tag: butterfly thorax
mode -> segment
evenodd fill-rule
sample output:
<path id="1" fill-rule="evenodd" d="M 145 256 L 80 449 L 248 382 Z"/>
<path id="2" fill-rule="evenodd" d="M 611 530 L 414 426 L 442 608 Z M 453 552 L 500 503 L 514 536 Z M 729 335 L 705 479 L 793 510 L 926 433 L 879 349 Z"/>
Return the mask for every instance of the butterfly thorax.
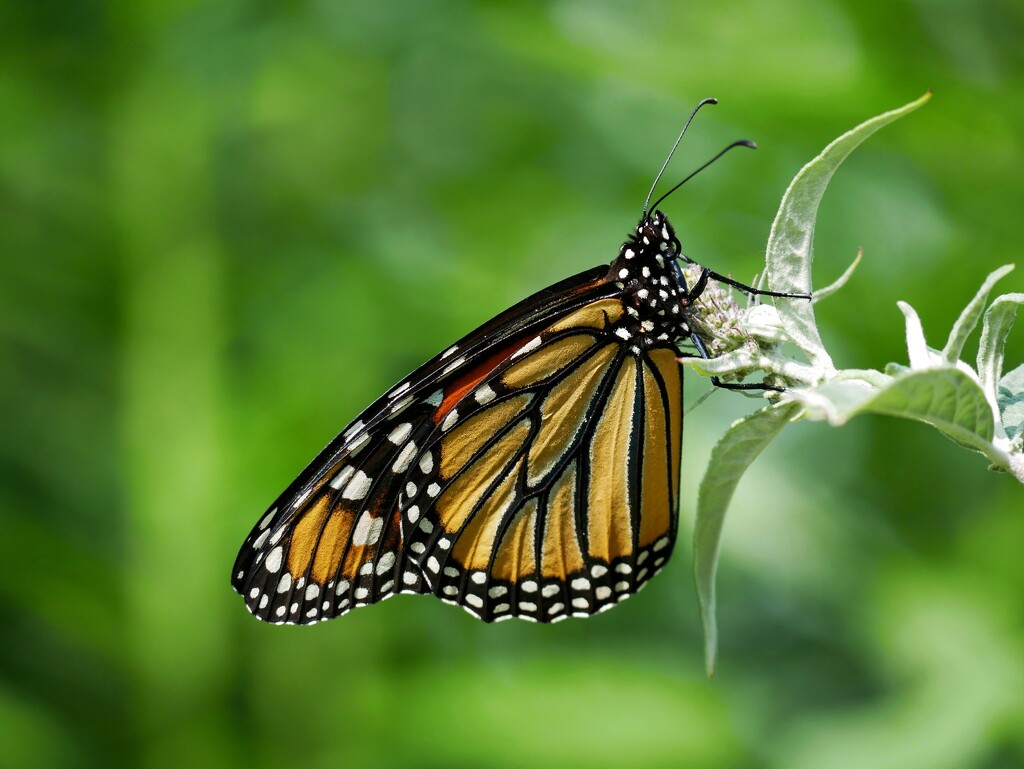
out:
<path id="1" fill-rule="evenodd" d="M 676 261 L 682 249 L 671 225 L 662 212 L 656 212 L 640 223 L 620 248 L 619 255 L 611 264 L 611 276 L 622 291 L 622 298 L 627 313 L 615 324 L 614 333 L 621 338 L 632 342 L 639 348 L 644 349 L 676 342 L 690 335 L 688 316 L 690 310 L 686 282 Z"/>

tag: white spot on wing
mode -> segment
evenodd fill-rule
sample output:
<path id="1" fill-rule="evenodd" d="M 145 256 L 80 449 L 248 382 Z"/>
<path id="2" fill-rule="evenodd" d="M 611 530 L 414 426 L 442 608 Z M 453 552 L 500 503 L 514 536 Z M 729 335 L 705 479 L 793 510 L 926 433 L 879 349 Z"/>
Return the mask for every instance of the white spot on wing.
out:
<path id="1" fill-rule="evenodd" d="M 449 364 L 442 370 L 442 375 L 447 374 L 464 364 L 466 359 L 464 357 L 460 357 Z"/>
<path id="2" fill-rule="evenodd" d="M 425 474 L 430 473 L 433 469 L 434 464 L 432 453 L 428 451 L 423 453 L 419 461 L 420 470 Z"/>
<path id="3" fill-rule="evenodd" d="M 360 546 L 373 545 L 379 540 L 383 527 L 384 522 L 382 517 L 375 518 L 367 512 L 363 512 L 358 520 L 354 531 L 352 535 L 352 543 Z"/>
<path id="4" fill-rule="evenodd" d="M 542 340 L 540 336 L 536 336 L 511 355 L 512 359 L 522 356 L 537 348 L 542 344 Z"/>
<path id="5" fill-rule="evenodd" d="M 348 481 L 354 472 L 354 468 L 350 465 L 340 469 L 330 483 L 330 487 L 336 490 L 342 488 Z"/>
<path id="6" fill-rule="evenodd" d="M 267 557 L 265 567 L 270 573 L 277 573 L 281 567 L 283 559 L 283 551 L 282 547 L 278 546 L 271 551 Z"/>
<path id="7" fill-rule="evenodd" d="M 362 434 L 353 441 L 349 448 L 349 456 L 352 457 L 356 456 L 370 441 L 370 434 L 367 432 Z"/>
<path id="8" fill-rule="evenodd" d="M 397 474 L 404 473 L 409 467 L 414 459 L 417 448 L 414 441 L 409 441 L 396 458 L 392 466 L 392 471 Z"/>
<path id="9" fill-rule="evenodd" d="M 396 414 L 402 411 L 410 405 L 413 400 L 411 396 L 407 396 L 391 405 L 390 410 L 391 414 Z"/>
<path id="10" fill-rule="evenodd" d="M 381 556 L 378 562 L 376 569 L 377 575 L 382 575 L 394 567 L 396 559 L 395 552 L 388 552 Z"/>
<path id="11" fill-rule="evenodd" d="M 458 413 L 457 409 L 452 409 L 446 416 L 442 423 L 441 427 L 442 431 L 446 431 L 452 428 L 458 420 Z"/>
<path id="12" fill-rule="evenodd" d="M 485 384 L 474 392 L 474 397 L 478 404 L 484 405 L 492 401 L 496 397 L 496 393 L 490 386 Z"/>
<path id="13" fill-rule="evenodd" d="M 388 440 L 397 446 L 402 444 L 407 439 L 411 433 L 412 429 L 411 423 L 405 422 L 395 427 L 388 436 Z"/>
<path id="14" fill-rule="evenodd" d="M 345 487 L 342 497 L 349 500 L 360 500 L 366 497 L 370 489 L 373 480 L 360 469 Z"/>

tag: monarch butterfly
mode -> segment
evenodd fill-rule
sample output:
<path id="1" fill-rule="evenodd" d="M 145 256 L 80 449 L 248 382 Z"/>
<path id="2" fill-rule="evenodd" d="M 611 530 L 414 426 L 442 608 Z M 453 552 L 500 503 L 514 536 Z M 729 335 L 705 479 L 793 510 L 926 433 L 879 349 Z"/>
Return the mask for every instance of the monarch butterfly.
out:
<path id="1" fill-rule="evenodd" d="M 312 624 L 400 593 L 432 594 L 488 622 L 512 617 L 545 623 L 602 612 L 636 593 L 668 561 L 677 535 L 682 416 L 681 342 L 691 342 L 698 356 L 710 357 L 695 303 L 712 278 L 756 295 L 797 296 L 755 290 L 704 268 L 690 286 L 679 263 L 686 260 L 671 223 L 656 207 L 665 197 L 735 146 L 754 146 L 735 141 L 649 206 L 651 196 L 690 122 L 708 98 L 692 112 L 647 196 L 640 222 L 611 262 L 568 278 L 516 304 L 431 359 L 363 411 L 310 464 L 274 502 L 248 535 L 233 566 L 232 584 L 254 616 L 273 623 Z M 731 389 L 777 389 L 767 385 L 712 381 Z"/>

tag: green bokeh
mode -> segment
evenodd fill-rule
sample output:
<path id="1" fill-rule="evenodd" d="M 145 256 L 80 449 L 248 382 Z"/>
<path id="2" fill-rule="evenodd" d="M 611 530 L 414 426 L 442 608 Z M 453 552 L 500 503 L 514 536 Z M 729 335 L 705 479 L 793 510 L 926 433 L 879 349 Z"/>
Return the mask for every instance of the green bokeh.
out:
<path id="1" fill-rule="evenodd" d="M 818 307 L 824 335 L 840 367 L 876 367 L 905 358 L 897 299 L 916 306 L 935 347 L 987 272 L 1024 252 L 1024 14 L 1018 1 L 709 3 L 576 1 L 540 2 L 17 2 L 0 3 L 0 392 L 2 396 L 0 767 L 747 767 L 771 769 L 999 769 L 1024 766 L 1024 489 L 920 424 L 864 417 L 840 431 L 812 423 L 787 430 L 742 482 L 727 524 L 719 587 L 721 650 L 718 678 L 705 681 L 688 547 L 696 484 L 715 438 L 754 402 L 720 393 L 687 420 L 684 461 L 684 542 L 670 566 L 641 596 L 598 618 L 544 627 L 509 622 L 489 627 L 440 602 L 403 597 L 309 629 L 271 627 L 252 620 L 227 584 L 236 548 L 270 499 L 363 406 L 426 357 L 530 291 L 612 258 L 687 110 L 704 95 L 721 99 L 696 122 L 668 176 L 677 178 L 733 138 L 756 138 L 762 149 L 729 157 L 664 205 L 690 256 L 745 279 L 757 272 L 774 209 L 792 175 L 832 138 L 866 118 L 935 89 L 931 104 L 872 138 L 838 173 L 822 208 L 816 248 L 819 283 L 831 281 L 863 245 L 866 260 L 849 287 Z M 1024 359 L 1024 334 L 1007 349 L 1008 369 Z M 688 373 L 690 398 L 707 387 Z M 1022 290 L 1017 272 L 1001 288 Z"/>

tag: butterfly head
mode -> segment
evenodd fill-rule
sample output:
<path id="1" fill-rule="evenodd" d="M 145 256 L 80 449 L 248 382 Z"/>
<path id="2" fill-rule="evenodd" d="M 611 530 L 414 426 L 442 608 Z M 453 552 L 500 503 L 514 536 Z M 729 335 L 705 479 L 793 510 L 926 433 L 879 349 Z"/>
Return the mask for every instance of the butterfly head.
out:
<path id="1" fill-rule="evenodd" d="M 681 246 L 677 238 L 673 227 L 664 214 L 659 210 L 647 216 L 636 226 L 634 241 L 646 255 L 652 256 L 657 255 L 667 259 L 675 259 L 681 252 Z"/>
<path id="2" fill-rule="evenodd" d="M 686 280 L 679 268 L 680 244 L 670 223 L 664 214 L 657 210 L 649 215 L 644 216 L 620 248 L 619 256 L 611 263 L 609 277 L 620 291 L 626 312 L 612 332 L 629 342 L 638 349 L 664 345 L 689 334 Z"/>

